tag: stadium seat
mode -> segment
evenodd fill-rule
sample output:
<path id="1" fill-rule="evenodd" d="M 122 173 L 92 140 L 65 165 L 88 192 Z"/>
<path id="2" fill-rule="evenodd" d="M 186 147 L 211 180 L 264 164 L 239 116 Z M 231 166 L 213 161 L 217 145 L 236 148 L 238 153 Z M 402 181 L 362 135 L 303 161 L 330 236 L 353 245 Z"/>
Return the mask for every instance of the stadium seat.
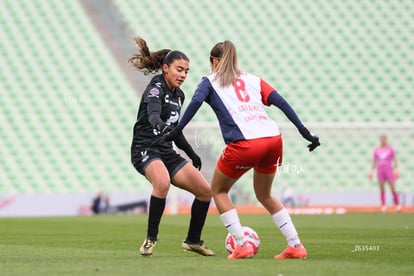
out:
<path id="1" fill-rule="evenodd" d="M 378 143 L 378 135 L 386 130 L 390 138 L 390 142 L 397 150 L 402 176 L 398 184 L 401 190 L 411 189 L 410 178 L 414 169 L 411 159 L 414 154 L 412 140 L 414 129 L 413 96 L 412 23 L 410 12 L 414 9 L 412 1 L 302 1 L 224 1 L 218 9 L 214 1 L 186 1 L 174 0 L 162 2 L 146 0 L 140 1 L 110 0 L 133 35 L 140 35 L 146 39 L 151 49 L 169 48 L 182 50 L 189 55 L 191 70 L 183 87 L 188 103 L 201 77 L 209 73 L 208 57 L 210 48 L 218 41 L 229 39 L 235 43 L 239 54 L 239 64 L 242 69 L 261 76 L 278 90 L 293 106 L 304 123 L 321 138 L 322 146 L 310 155 L 306 148 L 307 142 L 302 139 L 294 127 L 276 107 L 265 109 L 280 125 L 284 141 L 284 164 L 300 166 L 304 172 L 299 174 L 289 171 L 276 177 L 276 188 L 288 186 L 302 192 L 375 190 L 376 186 L 365 180 L 372 156 L 372 150 Z M 120 68 L 89 16 L 78 1 L 0 0 L 2 70 L 0 74 L 2 138 L 0 144 L 5 171 L 0 182 L 0 192 L 38 193 L 47 192 L 95 192 L 103 187 L 109 191 L 148 191 L 149 187 L 144 178 L 135 172 L 129 162 L 129 147 L 139 99 Z M 209 106 L 204 104 L 192 122 L 193 128 L 199 125 L 205 138 L 217 130 L 216 117 Z M 208 143 L 202 151 L 206 160 L 203 171 L 212 171 L 224 144 L 219 143 Z M 252 176 L 248 173 L 238 186 L 241 193 L 253 200 L 251 186 Z M 180 10 L 179 29 L 171 21 L 170 12 Z"/>

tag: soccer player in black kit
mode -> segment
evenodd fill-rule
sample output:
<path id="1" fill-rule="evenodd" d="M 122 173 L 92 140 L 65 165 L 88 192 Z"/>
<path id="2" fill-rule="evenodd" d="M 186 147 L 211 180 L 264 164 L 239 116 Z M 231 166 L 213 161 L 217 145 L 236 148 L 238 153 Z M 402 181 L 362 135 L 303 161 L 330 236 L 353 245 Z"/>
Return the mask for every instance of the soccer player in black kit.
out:
<path id="1" fill-rule="evenodd" d="M 157 240 L 159 226 L 166 202 L 166 198 L 170 187 L 170 183 L 193 194 L 195 198 L 192 205 L 190 223 L 186 239 L 182 243 L 182 249 L 192 251 L 204 256 L 215 256 L 214 252 L 207 247 L 201 239 L 201 234 L 206 218 L 212 194 L 209 184 L 200 172 L 201 166 L 201 159 L 194 151 L 183 135 L 179 135 L 173 141 L 177 147 L 183 150 L 192 161 L 192 165 L 174 150 L 172 142 L 154 143 L 159 138 L 173 129 L 177 124 L 180 116 L 180 112 L 185 96 L 180 87 L 185 80 L 189 70 L 189 59 L 185 54 L 179 51 L 166 49 L 150 52 L 145 41 L 139 37 L 135 37 L 135 43 L 140 51 L 128 60 L 136 69 L 141 70 L 146 74 L 155 73 L 162 69 L 162 74 L 155 75 L 147 86 L 142 96 L 136 122 L 134 126 L 133 137 L 131 148 L 131 161 L 136 170 L 147 178 L 152 185 L 152 191 L 149 205 L 147 234 L 139 252 L 143 256 L 152 256 Z"/>

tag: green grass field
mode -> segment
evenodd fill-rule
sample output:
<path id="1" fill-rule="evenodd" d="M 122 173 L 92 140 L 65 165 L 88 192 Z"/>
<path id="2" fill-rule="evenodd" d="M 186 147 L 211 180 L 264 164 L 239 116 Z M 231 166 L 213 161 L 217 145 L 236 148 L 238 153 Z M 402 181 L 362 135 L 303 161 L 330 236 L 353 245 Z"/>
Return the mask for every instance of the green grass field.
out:
<path id="1" fill-rule="evenodd" d="M 292 260 L 274 261 L 273 256 L 285 247 L 286 242 L 267 215 L 241 215 L 242 224 L 255 228 L 261 239 L 261 247 L 259 253 L 252 259 L 228 261 L 224 245 L 224 239 L 227 233 L 217 215 L 210 215 L 206 223 L 203 238 L 208 246 L 218 254 L 213 257 L 202 257 L 194 253 L 182 251 L 180 246 L 187 230 L 188 216 L 164 216 L 160 228 L 159 240 L 153 257 L 143 257 L 139 255 L 138 249 L 144 239 L 147 219 L 146 215 L 40 218 L 0 218 L 0 275 L 121 275 L 125 274 L 136 275 L 377 275 L 414 275 L 414 220 L 412 214 L 347 214 L 345 215 L 296 215 L 292 217 L 309 254 L 307 260 Z"/>

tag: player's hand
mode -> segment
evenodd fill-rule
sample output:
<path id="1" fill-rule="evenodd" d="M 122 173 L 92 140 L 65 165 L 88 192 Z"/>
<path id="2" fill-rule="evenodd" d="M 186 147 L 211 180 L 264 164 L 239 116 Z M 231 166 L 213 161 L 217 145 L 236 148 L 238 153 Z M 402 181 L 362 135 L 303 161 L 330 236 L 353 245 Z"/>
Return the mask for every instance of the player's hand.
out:
<path id="1" fill-rule="evenodd" d="M 163 136 L 168 133 L 172 131 L 173 129 L 172 127 L 163 122 L 158 124 L 157 125 L 156 127 L 160 134 Z"/>
<path id="2" fill-rule="evenodd" d="M 159 130 L 161 134 L 161 137 L 156 137 L 152 143 L 150 145 L 151 147 L 160 145 L 166 142 L 168 142 L 174 140 L 175 136 L 176 138 L 181 131 L 182 130 L 180 130 L 176 128 L 172 128 L 171 126 L 165 125 L 166 126 L 161 126 Z M 158 130 L 158 125 L 157 128 Z"/>
<path id="3" fill-rule="evenodd" d="M 368 176 L 369 180 L 372 180 L 373 178 L 373 172 L 370 172 Z"/>
<path id="4" fill-rule="evenodd" d="M 396 170 L 393 171 L 394 180 L 397 180 L 400 176 L 399 172 Z"/>
<path id="5" fill-rule="evenodd" d="M 299 131 L 302 136 L 302 137 L 311 142 L 312 143 L 307 146 L 309 149 L 309 151 L 313 151 L 316 147 L 320 146 L 319 137 L 313 134 L 305 127 L 299 129 Z"/>
<path id="6" fill-rule="evenodd" d="M 175 129 L 166 135 L 164 136 L 168 139 L 173 139 L 175 145 L 186 153 L 188 157 L 192 160 L 193 166 L 199 170 L 201 170 L 201 159 L 193 149 L 186 139 L 181 129 L 177 128 L 175 128 Z"/>
<path id="7" fill-rule="evenodd" d="M 167 142 L 172 141 L 178 136 L 181 135 L 182 131 L 180 129 L 176 128 L 172 128 L 171 130 L 166 133 L 162 136 L 163 140 L 163 141 Z"/>

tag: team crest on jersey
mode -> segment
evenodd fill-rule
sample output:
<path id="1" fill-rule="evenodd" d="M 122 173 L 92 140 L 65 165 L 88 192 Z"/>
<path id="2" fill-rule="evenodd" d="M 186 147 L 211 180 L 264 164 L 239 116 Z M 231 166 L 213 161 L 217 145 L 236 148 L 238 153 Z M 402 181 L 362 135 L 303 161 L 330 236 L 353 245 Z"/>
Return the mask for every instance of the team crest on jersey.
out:
<path id="1" fill-rule="evenodd" d="M 148 97 L 159 97 L 160 92 L 158 88 L 152 88 L 149 93 Z"/>

